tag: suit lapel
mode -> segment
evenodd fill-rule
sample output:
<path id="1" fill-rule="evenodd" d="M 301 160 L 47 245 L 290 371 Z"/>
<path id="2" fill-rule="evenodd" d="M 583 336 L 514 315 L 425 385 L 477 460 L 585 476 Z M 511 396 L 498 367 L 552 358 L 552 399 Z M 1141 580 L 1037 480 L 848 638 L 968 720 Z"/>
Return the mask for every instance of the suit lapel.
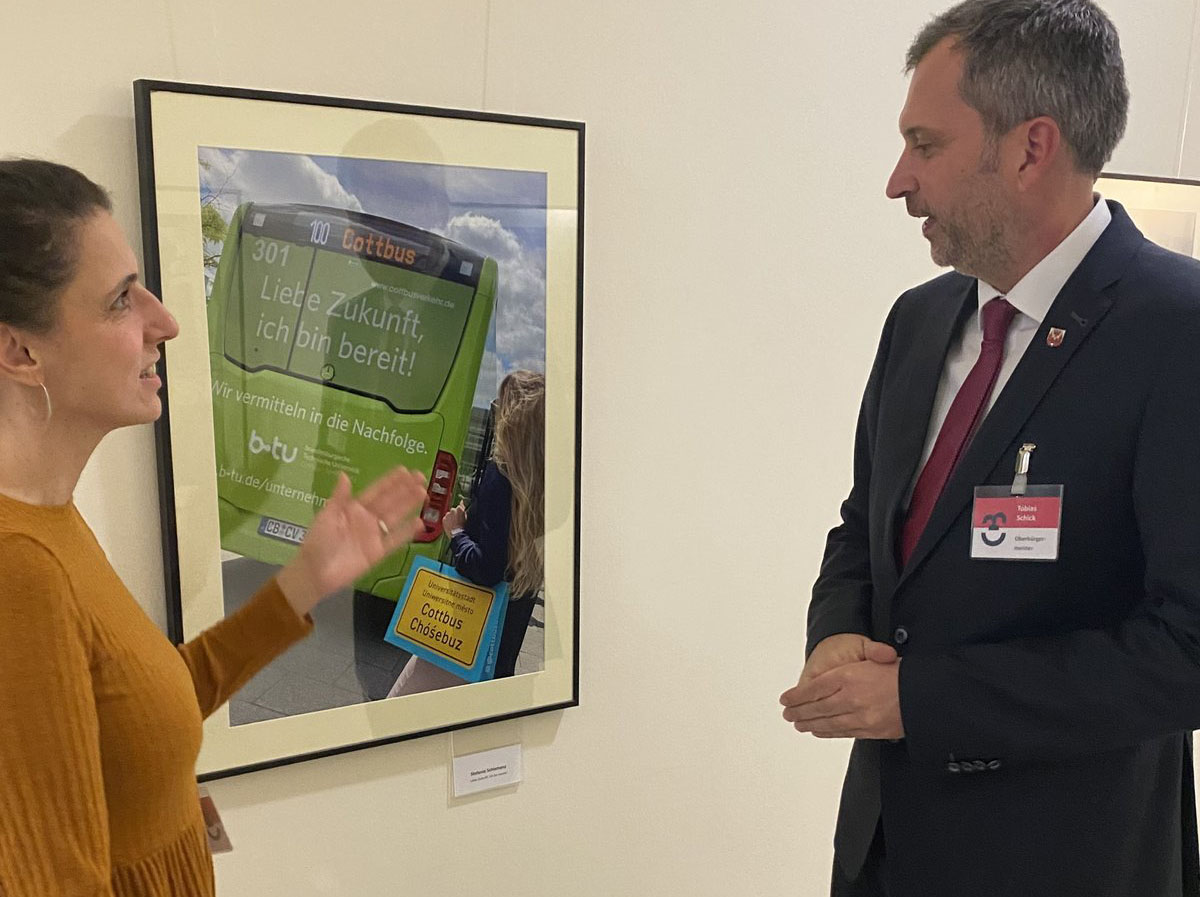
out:
<path id="1" fill-rule="evenodd" d="M 973 489 L 987 479 L 1056 378 L 1112 305 L 1117 291 L 1107 289 L 1118 280 L 1143 238 L 1118 203 L 1111 203 L 1113 220 L 1059 293 L 1011 377 L 981 425 L 943 491 L 905 569 L 901 572 L 897 587 L 909 577 L 942 538 L 963 509 L 973 501 Z M 1066 331 L 1059 346 L 1051 346 L 1047 338 L 1052 327 Z"/>
<path id="2" fill-rule="evenodd" d="M 873 528 L 879 550 L 874 560 L 886 574 L 880 579 L 881 594 L 889 594 L 899 575 L 895 551 L 897 522 L 902 503 L 923 451 L 933 405 L 946 356 L 953 341 L 970 315 L 977 311 L 977 281 L 964 278 L 944 294 L 926 305 L 909 341 L 916 349 L 903 358 L 889 374 L 888 381 L 894 385 L 892 395 L 882 404 L 879 425 L 879 460 L 875 466 L 878 476 L 874 506 L 878 509 Z"/>

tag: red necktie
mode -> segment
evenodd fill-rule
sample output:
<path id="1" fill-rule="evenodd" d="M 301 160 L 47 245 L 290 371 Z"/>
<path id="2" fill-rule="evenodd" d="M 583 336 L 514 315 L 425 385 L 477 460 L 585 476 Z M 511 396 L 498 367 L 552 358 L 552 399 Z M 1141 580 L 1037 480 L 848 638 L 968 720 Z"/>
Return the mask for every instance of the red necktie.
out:
<path id="1" fill-rule="evenodd" d="M 1002 297 L 996 297 L 982 306 L 983 338 L 979 357 L 957 393 L 938 434 L 930 455 L 915 485 L 901 536 L 900 551 L 901 568 L 906 565 L 930 517 L 935 504 L 982 418 L 1003 361 L 1006 335 L 1017 310 Z"/>

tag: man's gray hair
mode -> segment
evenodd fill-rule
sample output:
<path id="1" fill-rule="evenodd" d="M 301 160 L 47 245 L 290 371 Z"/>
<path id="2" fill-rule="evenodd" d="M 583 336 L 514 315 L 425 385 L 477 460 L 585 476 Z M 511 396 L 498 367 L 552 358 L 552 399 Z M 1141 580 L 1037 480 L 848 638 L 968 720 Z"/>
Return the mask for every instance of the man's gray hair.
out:
<path id="1" fill-rule="evenodd" d="M 949 37 L 966 59 L 958 89 L 964 101 L 979 113 L 991 138 L 996 139 L 1022 122 L 1044 115 L 1056 121 L 1080 171 L 1098 176 L 1125 131 L 1129 99 L 1117 31 L 1106 15 L 1090 0 L 965 0 L 933 19 L 920 31 L 907 52 L 906 70 L 909 74 L 938 43 Z"/>

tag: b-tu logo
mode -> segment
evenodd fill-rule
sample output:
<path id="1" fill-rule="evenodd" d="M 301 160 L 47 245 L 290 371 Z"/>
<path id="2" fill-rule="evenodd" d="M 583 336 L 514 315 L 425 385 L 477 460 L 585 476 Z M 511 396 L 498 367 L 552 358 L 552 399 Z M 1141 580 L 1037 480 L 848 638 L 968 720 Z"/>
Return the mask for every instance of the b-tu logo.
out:
<path id="1" fill-rule="evenodd" d="M 278 439 L 278 437 L 274 437 L 270 444 L 257 434 L 256 430 L 252 430 L 248 444 L 249 451 L 254 454 L 269 453 L 274 459 L 289 463 L 295 462 L 298 452 L 298 448 L 289 446 Z"/>
<path id="2" fill-rule="evenodd" d="M 1007 516 L 1002 512 L 995 512 L 997 513 L 984 515 L 981 522 L 987 525 L 988 532 L 980 532 L 980 537 L 983 543 L 991 547 L 995 547 L 1001 544 L 1005 540 L 1007 533 L 1001 532 L 998 536 L 990 537 L 989 532 L 995 532 L 1007 524 Z"/>

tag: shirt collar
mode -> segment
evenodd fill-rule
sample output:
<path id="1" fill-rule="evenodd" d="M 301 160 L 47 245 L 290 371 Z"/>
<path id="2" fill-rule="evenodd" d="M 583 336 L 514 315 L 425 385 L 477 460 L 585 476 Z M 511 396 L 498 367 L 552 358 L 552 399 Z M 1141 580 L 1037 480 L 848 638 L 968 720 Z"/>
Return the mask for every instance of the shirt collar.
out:
<path id="1" fill-rule="evenodd" d="M 1111 213 L 1107 204 L 1099 194 L 1094 194 L 1095 202 L 1092 210 L 1078 226 L 1020 280 L 1006 295 L 1007 301 L 1023 314 L 1041 324 L 1059 292 L 1110 223 Z M 978 280 L 978 296 L 980 310 L 987 301 L 1004 294 L 984 281 Z"/>

